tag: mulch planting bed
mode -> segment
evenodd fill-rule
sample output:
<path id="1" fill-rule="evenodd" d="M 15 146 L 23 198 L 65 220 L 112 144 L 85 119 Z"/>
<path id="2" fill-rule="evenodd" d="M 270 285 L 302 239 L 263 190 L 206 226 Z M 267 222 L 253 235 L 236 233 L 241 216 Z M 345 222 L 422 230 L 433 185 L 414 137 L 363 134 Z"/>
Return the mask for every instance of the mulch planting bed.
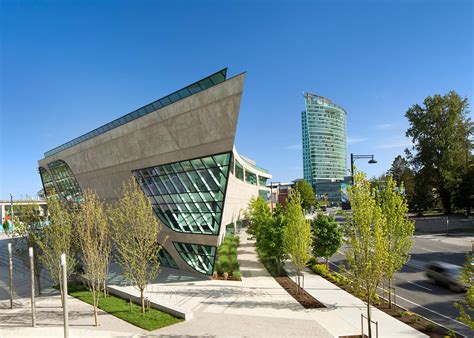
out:
<path id="1" fill-rule="evenodd" d="M 241 281 L 241 279 L 240 278 L 236 278 L 233 276 L 228 276 L 228 278 L 226 279 L 222 276 L 216 276 L 218 277 L 213 276 L 212 279 L 216 280 L 220 280 L 235 281 Z"/>
<path id="2" fill-rule="evenodd" d="M 303 289 L 298 287 L 298 285 L 290 278 L 286 276 L 280 277 L 273 277 L 286 291 L 306 309 L 321 308 L 325 308 L 325 306 L 308 293 Z"/>
<path id="3" fill-rule="evenodd" d="M 382 299 L 376 304 L 371 304 L 380 310 L 397 319 L 419 331 L 433 338 L 443 338 L 449 335 L 448 334 L 449 330 L 444 327 L 434 323 L 427 320 L 422 317 L 408 311 L 407 310 L 393 304 L 392 303 L 392 308 L 389 308 L 388 303 Z M 324 278 L 348 292 L 352 294 L 351 290 L 347 288 L 347 286 L 341 283 L 335 283 L 328 278 L 321 276 Z M 464 336 L 457 334 L 456 337 L 461 338 Z"/>

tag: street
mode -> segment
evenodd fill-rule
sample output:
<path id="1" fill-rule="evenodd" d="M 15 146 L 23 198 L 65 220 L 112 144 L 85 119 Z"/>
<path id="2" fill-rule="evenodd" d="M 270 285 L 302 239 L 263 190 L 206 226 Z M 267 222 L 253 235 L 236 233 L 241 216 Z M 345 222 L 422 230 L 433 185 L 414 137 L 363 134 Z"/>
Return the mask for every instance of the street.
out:
<path id="1" fill-rule="evenodd" d="M 411 259 L 395 276 L 393 285 L 396 289 L 397 304 L 469 337 L 474 336 L 467 326 L 455 319 L 460 314 L 453 305 L 464 297 L 466 293 L 455 293 L 444 287 L 431 283 L 425 275 L 424 270 L 425 265 L 431 261 L 441 261 L 461 266 L 464 264 L 466 254 L 471 248 L 471 240 L 474 240 L 474 236 L 458 235 L 432 235 L 416 235 L 411 253 Z M 330 259 L 331 266 L 334 270 L 337 265 L 344 261 L 343 246 L 339 252 Z"/>

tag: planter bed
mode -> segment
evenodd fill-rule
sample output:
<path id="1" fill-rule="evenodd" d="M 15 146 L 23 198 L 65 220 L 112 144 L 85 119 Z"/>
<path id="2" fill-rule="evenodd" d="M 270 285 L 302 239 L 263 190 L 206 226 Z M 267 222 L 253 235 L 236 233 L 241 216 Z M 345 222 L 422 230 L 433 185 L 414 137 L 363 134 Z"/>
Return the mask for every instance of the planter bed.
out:
<path id="1" fill-rule="evenodd" d="M 325 306 L 308 293 L 302 288 L 299 287 L 290 277 L 286 276 L 273 277 L 286 291 L 306 309 L 325 308 Z"/>
<path id="2" fill-rule="evenodd" d="M 411 312 L 406 309 L 392 303 L 392 308 L 389 308 L 388 301 L 378 295 L 379 300 L 372 303 L 371 305 L 406 324 L 419 331 L 433 338 L 456 337 L 462 338 L 463 336 L 423 317 Z M 359 298 L 348 285 L 347 278 L 338 273 L 333 271 L 328 273 L 320 273 L 325 270 L 320 266 L 324 264 L 315 264 L 309 268 L 312 272 L 317 274 L 346 291 Z M 315 268 L 316 265 L 319 265 L 319 268 Z M 361 300 L 365 302 L 362 298 Z"/>

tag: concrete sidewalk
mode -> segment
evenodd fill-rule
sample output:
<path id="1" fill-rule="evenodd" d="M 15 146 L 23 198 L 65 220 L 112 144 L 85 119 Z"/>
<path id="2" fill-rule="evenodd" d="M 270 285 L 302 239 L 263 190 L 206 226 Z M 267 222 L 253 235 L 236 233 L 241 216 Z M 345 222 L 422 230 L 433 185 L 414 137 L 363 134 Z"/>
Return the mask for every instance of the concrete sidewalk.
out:
<path id="1" fill-rule="evenodd" d="M 361 333 L 361 314 L 366 315 L 366 303 L 323 278 L 311 272 L 308 269 L 303 272 L 304 278 L 304 289 L 320 302 L 327 306 L 327 311 L 320 314 L 318 320 L 322 326 L 336 336 L 345 335 L 355 335 Z M 378 309 L 374 307 L 371 307 L 372 320 L 377 321 L 379 326 L 379 337 L 426 337 L 428 336 L 418 331 Z M 292 271 L 291 264 L 287 264 L 286 269 L 291 275 Z M 364 324 L 365 332 L 363 333 L 367 334 L 367 320 Z M 375 335 L 375 323 L 372 327 Z"/>

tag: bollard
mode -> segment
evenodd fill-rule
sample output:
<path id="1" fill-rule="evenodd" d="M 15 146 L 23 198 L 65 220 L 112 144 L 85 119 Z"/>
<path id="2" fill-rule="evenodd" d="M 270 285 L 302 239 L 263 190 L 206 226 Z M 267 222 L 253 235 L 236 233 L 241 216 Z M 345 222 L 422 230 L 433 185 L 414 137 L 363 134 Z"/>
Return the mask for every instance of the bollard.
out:
<path id="1" fill-rule="evenodd" d="M 10 298 L 10 309 L 13 309 L 13 264 L 12 247 L 12 243 L 10 242 L 8 243 L 9 263 L 9 278 Z"/>
<path id="2" fill-rule="evenodd" d="M 62 271 L 63 296 L 63 304 L 64 326 L 64 338 L 68 338 L 69 337 L 68 324 L 68 316 L 67 295 L 68 291 L 67 278 L 66 256 L 63 252 L 63 254 L 61 254 L 61 260 L 60 260 Z"/>
<path id="3" fill-rule="evenodd" d="M 33 248 L 29 246 L 30 269 L 31 273 L 30 279 L 31 277 L 31 301 L 32 321 L 32 327 L 36 327 L 35 305 L 35 295 L 34 274 L 34 265 Z"/>

